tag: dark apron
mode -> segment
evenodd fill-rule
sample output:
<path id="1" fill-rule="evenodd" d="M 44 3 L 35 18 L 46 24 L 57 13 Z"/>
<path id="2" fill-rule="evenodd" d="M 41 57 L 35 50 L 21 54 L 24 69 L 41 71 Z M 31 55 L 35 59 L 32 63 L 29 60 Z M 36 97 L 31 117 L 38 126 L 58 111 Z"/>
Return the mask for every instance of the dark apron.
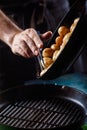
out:
<path id="1" fill-rule="evenodd" d="M 2 89 L 13 86 L 19 84 L 20 84 L 27 80 L 34 79 L 36 78 L 36 71 L 34 63 L 35 64 L 34 58 L 28 59 L 22 58 L 24 57 L 14 55 L 11 51 L 9 47 L 5 46 L 1 46 L 0 44 L 0 88 Z"/>

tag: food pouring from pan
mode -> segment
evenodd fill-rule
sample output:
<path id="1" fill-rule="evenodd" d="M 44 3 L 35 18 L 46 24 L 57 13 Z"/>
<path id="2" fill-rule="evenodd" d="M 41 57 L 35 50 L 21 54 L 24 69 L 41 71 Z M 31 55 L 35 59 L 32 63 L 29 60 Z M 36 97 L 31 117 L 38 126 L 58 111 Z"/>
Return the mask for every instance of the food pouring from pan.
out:
<path id="1" fill-rule="evenodd" d="M 41 62 L 42 67 L 43 65 L 43 70 L 41 71 L 40 76 L 41 76 L 48 70 L 58 57 L 66 45 L 69 39 L 77 24 L 79 20 L 79 16 L 78 18 L 74 19 L 73 23 L 71 24 L 70 28 L 64 25 L 60 26 L 58 29 L 58 35 L 55 39 L 55 42 L 48 48 L 43 49 L 42 53 L 43 63 L 42 63 L 42 59 Z M 44 66 L 43 64 L 44 63 Z"/>
<path id="2" fill-rule="evenodd" d="M 38 59 L 39 62 L 38 63 L 36 66 L 37 74 L 38 74 L 37 77 L 41 79 L 54 79 L 59 76 L 66 73 L 76 60 L 81 53 L 82 51 L 85 47 L 87 42 L 86 43 L 87 39 L 86 37 L 87 31 L 87 15 L 86 10 L 84 6 L 84 1 L 81 1 L 77 0 L 70 9 L 65 15 L 60 22 L 53 33 L 53 35 L 52 37 L 40 52 L 40 54 L 37 59 Z M 82 2 L 82 8 L 79 7 L 79 2 Z M 77 11 L 75 11 L 75 8 L 77 8 Z"/>

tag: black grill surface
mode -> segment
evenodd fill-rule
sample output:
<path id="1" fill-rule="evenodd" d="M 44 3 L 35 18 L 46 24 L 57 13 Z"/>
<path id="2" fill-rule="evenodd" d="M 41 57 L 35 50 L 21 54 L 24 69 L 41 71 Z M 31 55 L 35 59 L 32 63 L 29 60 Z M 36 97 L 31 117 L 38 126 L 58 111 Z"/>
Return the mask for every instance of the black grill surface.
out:
<path id="1" fill-rule="evenodd" d="M 70 101 L 58 98 L 54 97 L 56 98 L 39 99 L 35 99 L 33 98 L 21 101 L 16 101 L 18 102 L 11 103 L 7 105 L 1 110 L 0 115 L 0 124 L 4 124 L 10 126 L 19 128 L 36 129 L 41 129 L 54 128 L 69 125 L 67 124 L 72 124 L 76 122 L 78 122 L 83 118 L 82 116 L 82 112 L 80 107 L 75 103 L 70 102 Z"/>

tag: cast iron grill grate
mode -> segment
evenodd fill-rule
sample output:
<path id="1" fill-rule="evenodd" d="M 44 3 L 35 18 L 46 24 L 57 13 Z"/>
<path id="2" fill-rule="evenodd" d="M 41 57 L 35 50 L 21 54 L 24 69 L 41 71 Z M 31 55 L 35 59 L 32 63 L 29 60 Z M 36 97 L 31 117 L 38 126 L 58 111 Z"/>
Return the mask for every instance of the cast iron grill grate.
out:
<path id="1" fill-rule="evenodd" d="M 67 124 L 72 124 L 77 122 L 83 118 L 82 116 L 82 112 L 80 108 L 78 108 L 77 104 L 74 103 L 67 100 L 62 99 L 58 98 L 48 98 L 46 99 L 32 99 L 20 101 L 16 102 L 6 105 L 2 111 L 0 113 L 0 124 L 4 124 L 10 126 L 19 128 L 23 128 L 30 129 L 28 128 L 37 129 L 41 129 L 54 128 L 69 125 Z"/>

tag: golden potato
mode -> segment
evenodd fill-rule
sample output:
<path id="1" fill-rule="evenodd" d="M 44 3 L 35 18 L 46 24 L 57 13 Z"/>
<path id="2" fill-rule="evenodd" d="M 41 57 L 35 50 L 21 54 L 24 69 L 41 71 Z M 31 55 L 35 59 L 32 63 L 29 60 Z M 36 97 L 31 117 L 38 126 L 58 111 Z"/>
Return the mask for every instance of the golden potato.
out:
<path id="1" fill-rule="evenodd" d="M 70 27 L 70 32 L 73 32 L 80 18 L 76 18 L 75 20 L 74 18 L 74 21 Z"/>
<path id="2" fill-rule="evenodd" d="M 54 52 L 52 48 L 45 48 L 42 52 L 42 56 L 45 57 L 52 57 L 53 53 Z"/>
<path id="3" fill-rule="evenodd" d="M 73 32 L 75 28 L 75 24 L 73 23 L 70 27 L 70 32 Z"/>
<path id="4" fill-rule="evenodd" d="M 46 68 L 53 63 L 53 62 L 52 58 L 46 57 L 44 57 L 43 60 L 44 61 L 44 65 Z"/>
<path id="5" fill-rule="evenodd" d="M 45 68 L 45 69 L 41 71 L 40 76 L 41 76 L 45 73 L 47 73 L 45 72 L 49 69 L 47 68 Z"/>
<path id="6" fill-rule="evenodd" d="M 63 44 L 66 44 L 68 41 L 71 35 L 70 31 L 69 33 L 66 34 L 63 39 Z"/>
<path id="7" fill-rule="evenodd" d="M 58 45 L 56 46 L 60 46 L 62 43 L 63 37 L 61 36 L 57 36 L 55 40 L 55 43 Z"/>
<path id="8" fill-rule="evenodd" d="M 74 20 L 74 21 L 75 26 L 78 22 L 80 18 L 79 17 L 75 19 Z"/>
<path id="9" fill-rule="evenodd" d="M 58 30 L 58 34 L 61 36 L 63 36 L 69 32 L 69 29 L 65 26 L 60 26 Z"/>
<path id="10" fill-rule="evenodd" d="M 58 56 L 60 51 L 58 50 L 56 50 L 53 54 L 53 57 L 52 58 L 54 62 L 56 60 Z"/>
<path id="11" fill-rule="evenodd" d="M 51 50 L 52 48 L 55 52 L 55 50 L 59 50 L 60 46 L 59 46 L 56 44 L 52 44 L 51 46 Z"/>

